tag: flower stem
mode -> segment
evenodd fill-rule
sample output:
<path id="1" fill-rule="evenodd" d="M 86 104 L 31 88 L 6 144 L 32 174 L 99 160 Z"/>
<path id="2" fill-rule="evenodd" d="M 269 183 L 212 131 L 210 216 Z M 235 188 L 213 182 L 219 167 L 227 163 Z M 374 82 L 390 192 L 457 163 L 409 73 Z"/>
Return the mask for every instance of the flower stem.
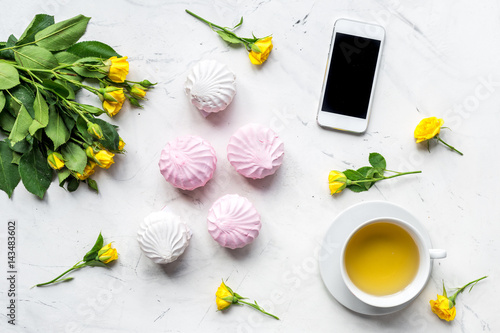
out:
<path id="1" fill-rule="evenodd" d="M 455 305 L 455 301 L 457 296 L 465 290 L 468 286 L 472 285 L 470 289 L 471 291 L 475 284 L 476 284 L 480 281 L 488 277 L 486 276 L 485 276 L 470 282 L 459 289 L 448 299 Z"/>
<path id="2" fill-rule="evenodd" d="M 83 267 L 86 266 L 86 263 L 81 263 L 81 261 L 80 261 L 72 267 L 61 274 L 52 280 L 48 281 L 49 282 L 42 283 L 35 285 L 35 287 L 39 287 L 54 283 L 59 282 L 67 281 L 73 279 L 71 278 L 67 278 L 60 280 L 59 279 L 63 276 L 72 271 Z"/>
<path id="3" fill-rule="evenodd" d="M 254 308 L 265 314 L 274 318 L 278 320 L 280 319 L 276 316 L 267 312 L 261 307 L 256 304 L 251 303 L 244 301 L 243 302 L 240 298 L 237 302 L 245 304 Z"/>
<path id="4" fill-rule="evenodd" d="M 453 150 L 463 156 L 463 153 L 455 148 L 455 147 L 452 146 L 443 141 L 441 138 L 437 137 L 437 140 L 445 145 L 452 150 Z"/>
<path id="5" fill-rule="evenodd" d="M 383 177 L 378 178 L 366 179 L 354 181 L 351 182 L 351 184 L 355 184 L 369 182 L 374 182 L 386 179 L 394 178 L 397 177 L 410 174 L 415 174 L 423 172 L 421 171 L 412 171 L 410 172 L 400 172 L 394 175 L 386 177 L 385 176 Z M 393 172 L 395 171 L 390 171 Z"/>

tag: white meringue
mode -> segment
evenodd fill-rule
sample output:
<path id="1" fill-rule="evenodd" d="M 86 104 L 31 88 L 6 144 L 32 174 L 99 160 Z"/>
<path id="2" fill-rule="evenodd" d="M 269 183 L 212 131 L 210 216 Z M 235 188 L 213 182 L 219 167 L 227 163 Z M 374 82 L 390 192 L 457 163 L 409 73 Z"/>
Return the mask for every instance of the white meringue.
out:
<path id="1" fill-rule="evenodd" d="M 189 244 L 192 233 L 185 223 L 177 216 L 164 211 L 152 213 L 145 218 L 138 231 L 138 240 L 140 247 L 146 256 L 154 262 L 158 264 L 165 264 L 175 261 L 185 250 Z"/>
<path id="2" fill-rule="evenodd" d="M 208 231 L 213 238 L 221 245 L 233 249 L 243 247 L 252 242 L 259 234 L 261 226 L 260 215 L 248 199 L 235 194 L 226 195 L 218 199 L 212 206 L 209 211 L 207 219 Z"/>
<path id="3" fill-rule="evenodd" d="M 184 137 L 179 137 L 169 143 L 162 149 L 159 165 L 160 171 L 166 180 L 174 186 L 186 190 L 192 190 L 206 184 L 213 176 L 216 166 L 217 160 L 215 151 L 209 143 L 201 138 L 196 136 L 188 136 Z"/>
<path id="4" fill-rule="evenodd" d="M 231 102 L 236 92 L 235 81 L 235 75 L 231 72 L 227 66 L 214 60 L 203 60 L 196 64 L 191 70 L 187 77 L 185 85 L 185 91 L 189 98 L 192 104 L 196 106 L 205 117 L 211 113 L 215 113 L 224 110 Z"/>
<path id="5" fill-rule="evenodd" d="M 284 144 L 274 131 L 259 124 L 248 124 L 237 130 L 230 139 L 227 148 L 227 158 L 236 171 L 247 178 L 260 179 L 275 173 L 282 163 L 284 155 Z"/>

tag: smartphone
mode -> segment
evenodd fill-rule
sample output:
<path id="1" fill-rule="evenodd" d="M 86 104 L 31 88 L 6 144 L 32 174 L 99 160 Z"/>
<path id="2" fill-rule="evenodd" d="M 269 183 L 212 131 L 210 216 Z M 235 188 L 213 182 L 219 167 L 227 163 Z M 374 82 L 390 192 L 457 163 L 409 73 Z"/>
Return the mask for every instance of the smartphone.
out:
<path id="1" fill-rule="evenodd" d="M 340 19 L 335 22 L 324 79 L 317 117 L 318 124 L 323 127 L 363 134 L 367 129 L 378 71 L 385 35 L 385 31 L 382 26 L 345 19 Z"/>

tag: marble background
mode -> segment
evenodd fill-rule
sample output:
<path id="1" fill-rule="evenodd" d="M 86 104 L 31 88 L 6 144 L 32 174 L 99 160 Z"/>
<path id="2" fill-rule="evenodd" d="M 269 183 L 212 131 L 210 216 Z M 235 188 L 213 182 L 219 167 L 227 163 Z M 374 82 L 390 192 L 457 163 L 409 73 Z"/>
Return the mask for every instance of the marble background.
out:
<path id="1" fill-rule="evenodd" d="M 496 310 L 500 253 L 497 238 L 500 233 L 497 185 L 500 180 L 497 139 L 500 116 L 500 4 L 495 0 L 476 2 L 460 0 L 405 2 L 396 0 L 360 1 L 267 1 L 263 0 L 181 1 L 139 0 L 117 1 L 22 0 L 13 2 L 1 0 L 0 41 L 12 33 L 19 36 L 36 13 L 48 13 L 58 21 L 80 14 L 93 17 L 82 40 L 102 40 L 130 59 L 130 79 L 146 78 L 158 83 L 141 110 L 128 105 L 111 121 L 121 127 L 119 133 L 126 142 L 127 155 L 118 157 L 110 170 L 95 173 L 101 193 L 93 193 L 84 186 L 71 195 L 53 183 L 44 200 L 38 200 L 19 185 L 11 199 L 0 192 L 0 271 L 6 271 L 6 221 L 16 218 L 18 237 L 17 327 L 6 324 L 7 280 L 0 277 L 0 331 L 5 332 L 305 332 L 499 332 L 500 320 Z M 355 203 L 380 199 L 405 207 L 425 225 L 435 246 L 447 249 L 448 258 L 435 262 L 431 280 L 416 301 L 398 313 L 381 317 L 364 317 L 346 309 L 331 296 L 321 281 L 316 255 L 324 234 L 336 215 Z M 374 101 L 372 119 L 365 135 L 352 135 L 318 128 L 315 119 L 333 23 L 338 17 L 378 23 L 386 29 L 387 37 Z M 157 167 L 160 151 L 169 139 L 195 133 L 213 144 L 219 160 L 214 178 L 203 188 L 192 191 L 179 191 L 164 181 Z M 258 181 L 247 180 L 236 173 L 225 157 L 226 144 L 234 131 L 249 122 L 258 122 L 275 130 L 285 143 L 285 162 L 275 175 Z M 217 198 L 232 192 L 248 197 L 262 215 L 263 228 L 255 243 L 235 252 L 221 247 L 207 234 L 206 219 L 208 209 Z M 163 268 L 142 255 L 136 240 L 137 227 L 145 216 L 166 206 L 187 221 L 194 234 L 190 245 L 181 259 Z M 237 76 L 237 95 L 228 109 L 205 120 L 186 98 L 183 87 L 188 70 L 201 59 L 215 59 L 228 65 Z M 391 170 L 423 170 L 422 174 L 379 183 L 368 192 L 358 194 L 347 191 L 333 198 L 328 194 L 327 177 L 329 170 L 365 166 L 370 152 L 383 153 Z M 221 25 L 232 26 L 244 15 L 240 35 L 272 36 L 275 46 L 267 62 L 259 68 L 250 64 L 245 49 L 229 47 L 210 29 L 185 13 L 187 8 Z M 92 246 L 99 231 L 119 249 L 120 257 L 111 269 L 89 268 L 74 272 L 72 282 L 47 288 L 30 289 L 34 284 L 51 279 L 75 263 Z M 428 301 L 440 293 L 443 279 L 451 288 L 485 275 L 490 277 L 458 298 L 456 321 L 447 324 L 431 313 Z M 443 139 L 464 151 L 463 157 L 438 144 L 430 151 L 414 143 L 413 129 L 426 116 L 441 116 L 452 130 L 443 131 Z M 235 307 L 217 313 L 214 294 L 222 278 L 238 293 L 257 300 L 268 310 L 282 318 L 278 322 L 249 308 Z M 80 95 L 82 101 L 92 96 Z"/>

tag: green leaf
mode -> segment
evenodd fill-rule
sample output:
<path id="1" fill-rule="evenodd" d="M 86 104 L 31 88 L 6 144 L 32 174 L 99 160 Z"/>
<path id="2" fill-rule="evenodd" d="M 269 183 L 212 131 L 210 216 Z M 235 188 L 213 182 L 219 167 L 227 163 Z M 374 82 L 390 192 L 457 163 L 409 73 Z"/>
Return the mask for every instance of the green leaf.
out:
<path id="1" fill-rule="evenodd" d="M 111 151 L 118 150 L 119 136 L 116 130 L 117 126 L 112 125 L 100 119 L 90 119 L 91 122 L 98 124 L 101 128 L 103 132 L 103 138 L 99 140 L 103 147 Z"/>
<path id="2" fill-rule="evenodd" d="M 47 162 L 40 149 L 35 148 L 22 156 L 20 160 L 19 171 L 23 184 L 28 191 L 43 199 L 44 195 L 51 183 L 52 177 L 52 170 Z"/>
<path id="3" fill-rule="evenodd" d="M 0 58 L 11 60 L 14 60 L 14 53 L 12 49 L 7 49 L 9 50 L 0 50 Z M 17 39 L 14 35 L 11 34 L 8 39 L 6 43 L 5 42 L 5 47 L 8 48 L 14 47 L 18 40 Z"/>
<path id="4" fill-rule="evenodd" d="M 49 122 L 46 128 L 45 127 L 45 132 L 52 141 L 54 145 L 54 151 L 60 146 L 65 143 L 69 140 L 70 134 L 63 120 L 57 111 L 53 108 L 49 108 Z"/>
<path id="5" fill-rule="evenodd" d="M 347 187 L 354 192 L 358 192 L 357 193 L 369 190 L 364 186 L 356 185 L 350 185 L 348 186 Z"/>
<path id="6" fill-rule="evenodd" d="M 91 260 L 93 261 L 86 262 L 87 266 L 98 267 L 104 267 L 108 268 L 108 266 L 100 261 L 96 260 Z"/>
<path id="7" fill-rule="evenodd" d="M 363 167 L 362 167 L 357 170 L 356 171 L 362 175 L 363 175 L 364 178 L 369 178 L 367 177 L 368 173 L 374 168 L 367 166 Z"/>
<path id="8" fill-rule="evenodd" d="M 63 64 L 68 65 L 72 64 L 80 59 L 80 57 L 72 53 L 70 53 L 66 51 L 62 51 L 60 52 L 54 53 L 55 58 L 58 60 L 59 64 Z"/>
<path id="9" fill-rule="evenodd" d="M 87 122 L 81 117 L 79 117 L 77 121 L 76 127 L 78 132 L 85 142 L 90 145 L 93 143 L 93 137 L 88 133 L 87 128 Z"/>
<path id="10" fill-rule="evenodd" d="M 24 139 L 28 135 L 30 127 L 33 121 L 32 117 L 29 114 L 24 105 L 22 105 L 12 129 L 9 138 L 12 147 L 14 145 L 18 142 Z"/>
<path id="11" fill-rule="evenodd" d="M 35 94 L 33 92 L 26 84 L 21 84 L 10 90 L 10 94 L 6 96 L 7 103 L 6 108 L 15 118 L 19 112 L 20 108 L 24 105 L 28 112 L 33 119 L 34 115 L 34 111 L 33 106 L 35 98 Z"/>
<path id="12" fill-rule="evenodd" d="M 348 179 L 351 180 L 355 181 L 359 180 L 363 180 L 364 178 L 364 176 L 356 170 L 348 169 L 343 172 Z"/>
<path id="13" fill-rule="evenodd" d="M 67 87 L 66 87 L 58 82 L 57 82 L 50 80 L 43 80 L 43 83 L 42 81 L 43 86 L 62 97 L 63 98 L 67 98 L 70 94 L 70 92 Z"/>
<path id="14" fill-rule="evenodd" d="M 75 178 L 71 178 L 68 182 L 68 184 L 67 188 L 69 192 L 73 192 L 77 190 L 80 184 L 80 182 L 79 180 Z"/>
<path id="15" fill-rule="evenodd" d="M 67 52 L 71 53 L 79 57 L 95 57 L 103 59 L 108 59 L 114 56 L 121 57 L 113 48 L 108 45 L 98 41 L 86 41 L 80 42 L 75 44 L 67 49 Z"/>
<path id="16" fill-rule="evenodd" d="M 86 253 L 83 259 L 84 262 L 88 262 L 94 260 L 95 260 L 100 249 L 103 247 L 104 241 L 101 233 L 100 233 L 94 245 L 90 251 Z"/>
<path id="17" fill-rule="evenodd" d="M 83 174 L 84 169 L 87 163 L 87 156 L 84 150 L 80 146 L 73 142 L 69 142 L 61 148 L 61 153 L 65 161 L 65 164 L 67 168 L 78 173 Z"/>
<path id="18" fill-rule="evenodd" d="M 49 108 L 42 94 L 38 90 L 37 92 L 33 106 L 35 115 L 34 119 L 29 128 L 29 133 L 33 136 L 38 129 L 44 128 L 48 125 L 49 119 Z"/>
<path id="19" fill-rule="evenodd" d="M 225 31 L 221 30 L 217 30 L 218 35 L 225 41 L 229 43 L 235 44 L 244 43 L 232 34 L 228 33 Z"/>
<path id="20" fill-rule="evenodd" d="M 20 159 L 22 156 L 23 155 L 14 151 L 12 153 L 12 158 L 11 163 L 18 165 L 20 164 Z"/>
<path id="21" fill-rule="evenodd" d="M 14 49 L 16 63 L 17 62 L 20 66 L 28 68 L 34 72 L 36 72 L 36 75 L 43 79 L 50 78 L 53 74 L 49 72 L 44 72 L 47 70 L 51 70 L 59 65 L 57 60 L 52 53 L 44 48 L 33 45 L 28 45 L 18 49 Z"/>
<path id="22" fill-rule="evenodd" d="M 71 174 L 71 172 L 70 170 L 65 168 L 57 173 L 58 177 L 59 185 L 62 186 L 66 180 Z"/>
<path id="23" fill-rule="evenodd" d="M 49 26 L 54 24 L 54 17 L 46 14 L 37 14 L 33 19 L 21 36 L 16 44 L 17 45 L 21 45 L 32 42 L 34 41 L 35 35 L 38 32 L 48 27 Z"/>
<path id="24" fill-rule="evenodd" d="M 9 139 L 5 140 L 11 145 L 10 147 L 13 151 L 19 153 L 23 154 L 26 153 L 32 149 L 33 141 L 33 140 L 30 135 L 27 135 L 26 139 L 20 141 L 12 145 L 11 144 Z"/>
<path id="25" fill-rule="evenodd" d="M 4 94 L 1 90 L 0 92 L 0 112 L 2 111 L 5 105 L 6 101 L 6 99 Z"/>
<path id="26" fill-rule="evenodd" d="M 104 110 L 101 109 L 97 107 L 91 105 L 81 104 L 80 105 L 85 111 L 94 115 L 98 116 L 104 113 Z"/>
<path id="27" fill-rule="evenodd" d="M 44 29 L 35 35 L 35 40 L 38 45 L 50 51 L 60 51 L 68 48 L 78 41 L 85 32 L 90 17 L 86 17 L 82 15 L 79 15 L 67 20 L 59 22 Z"/>
<path id="28" fill-rule="evenodd" d="M 373 152 L 375 153 L 370 153 L 369 158 L 369 162 L 373 167 L 381 170 L 385 170 L 386 168 L 386 163 L 385 159 L 381 154 L 377 153 Z"/>
<path id="29" fill-rule="evenodd" d="M 1 141 L 0 144 L 0 189 L 7 193 L 8 197 L 11 197 L 15 188 L 18 184 L 20 180 L 19 170 L 17 165 L 11 163 L 13 156 L 12 150 L 9 148 L 9 144 L 5 142 Z"/>
<path id="30" fill-rule="evenodd" d="M 0 126 L 5 133 L 9 133 L 11 132 L 15 122 L 16 118 L 13 117 L 10 113 L 6 112 L 1 112 L 0 115 Z"/>
<path id="31" fill-rule="evenodd" d="M 98 192 L 98 186 L 96 181 L 90 178 L 88 178 L 87 181 L 88 187 L 93 190 L 97 192 L 98 194 L 99 190 Z"/>
<path id="32" fill-rule="evenodd" d="M 2 90 L 9 89 L 14 87 L 20 83 L 19 78 L 19 74 L 17 70 L 13 65 L 6 63 L 0 63 L 0 90 Z"/>

